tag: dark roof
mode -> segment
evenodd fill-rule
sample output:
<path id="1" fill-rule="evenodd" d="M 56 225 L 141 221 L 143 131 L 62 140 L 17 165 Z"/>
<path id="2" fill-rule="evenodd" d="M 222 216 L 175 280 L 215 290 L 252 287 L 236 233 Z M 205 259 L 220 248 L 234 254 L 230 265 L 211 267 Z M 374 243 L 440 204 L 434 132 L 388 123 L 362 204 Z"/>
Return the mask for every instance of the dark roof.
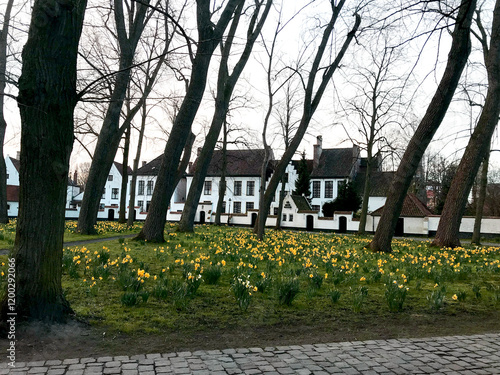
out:
<path id="1" fill-rule="evenodd" d="M 402 211 L 401 212 L 400 217 L 426 217 L 432 215 L 432 213 L 429 209 L 424 203 L 420 201 L 416 195 L 412 193 L 407 194 L 403 203 Z M 382 211 L 384 207 L 382 207 L 372 212 L 372 216 L 381 216 Z"/>
<path id="2" fill-rule="evenodd" d="M 297 195 L 291 195 L 291 197 L 294 202 L 294 203 L 299 211 L 311 211 L 312 209 L 310 205 L 308 200 L 303 196 Z"/>
<path id="3" fill-rule="evenodd" d="M 374 171 L 370 179 L 370 196 L 375 197 L 385 197 L 388 195 L 388 191 L 395 173 L 396 172 L 384 172 Z M 356 176 L 354 181 L 356 190 L 361 197 L 363 194 L 364 186 L 366 179 L 366 171 L 360 171 Z"/>
<path id="4" fill-rule="evenodd" d="M 116 162 L 114 162 L 114 164 L 120 173 L 123 175 L 123 164 Z M 127 167 L 127 171 L 128 175 L 132 174 L 132 170 L 128 165 Z"/>
<path id="5" fill-rule="evenodd" d="M 8 157 L 12 160 L 11 161 L 18 172 L 19 172 L 20 168 L 20 160 L 16 159 L 12 157 Z"/>
<path id="6" fill-rule="evenodd" d="M 310 160 L 306 160 L 307 167 L 310 174 L 312 173 L 313 169 L 313 161 L 312 159 Z M 292 160 L 291 162 L 293 167 L 298 171 L 298 167 L 300 163 L 301 160 L 300 159 L 298 160 Z"/>
<path id="7" fill-rule="evenodd" d="M 353 166 L 358 159 L 353 157 L 359 155 L 353 155 L 354 151 L 354 148 L 340 148 L 336 149 L 323 149 L 320 156 L 318 166 L 314 168 L 311 174 L 310 178 L 339 178 L 350 177 Z"/>
<path id="8" fill-rule="evenodd" d="M 161 164 L 162 158 L 163 155 L 159 156 L 143 166 L 137 170 L 137 175 L 142 175 L 140 176 L 149 175 L 157 175 Z"/>
<path id="9" fill-rule="evenodd" d="M 19 186 L 11 185 L 7 185 L 7 201 L 14 202 L 19 202 Z"/>
<path id="10" fill-rule="evenodd" d="M 226 167 L 226 176 L 261 176 L 261 169 L 264 158 L 264 149 L 251 149 L 249 150 L 226 150 L 226 157 L 227 162 Z M 222 171 L 222 150 L 215 150 L 207 171 L 207 176 L 220 176 Z M 196 159 L 190 169 L 190 174 L 192 175 L 196 169 L 198 159 Z M 268 168 L 268 176 L 270 175 L 272 162 Z"/>

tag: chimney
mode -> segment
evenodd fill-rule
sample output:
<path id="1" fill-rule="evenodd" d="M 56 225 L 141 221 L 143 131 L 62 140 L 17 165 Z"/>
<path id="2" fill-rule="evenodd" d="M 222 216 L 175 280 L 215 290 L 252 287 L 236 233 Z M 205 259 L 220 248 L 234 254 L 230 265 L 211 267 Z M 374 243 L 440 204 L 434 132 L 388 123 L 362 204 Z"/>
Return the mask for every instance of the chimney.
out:
<path id="1" fill-rule="evenodd" d="M 148 163 L 145 161 L 144 161 L 142 162 L 142 166 L 144 166 Z"/>
<path id="2" fill-rule="evenodd" d="M 73 181 L 74 185 L 77 185 L 78 183 L 78 172 L 76 169 L 73 176 Z"/>
<path id="3" fill-rule="evenodd" d="M 19 160 L 20 160 L 20 158 L 21 152 L 19 151 L 17 151 L 16 155 L 16 159 Z"/>
<path id="4" fill-rule="evenodd" d="M 322 152 L 322 136 L 320 135 L 318 136 L 317 137 L 317 142 L 315 146 L 314 144 L 313 151 L 313 169 L 317 168 L 319 164 L 320 157 Z"/>
<path id="5" fill-rule="evenodd" d="M 354 178 L 357 174 L 359 170 L 361 157 L 360 159 L 360 149 L 358 145 L 353 144 L 352 153 L 352 163 L 351 178 Z"/>

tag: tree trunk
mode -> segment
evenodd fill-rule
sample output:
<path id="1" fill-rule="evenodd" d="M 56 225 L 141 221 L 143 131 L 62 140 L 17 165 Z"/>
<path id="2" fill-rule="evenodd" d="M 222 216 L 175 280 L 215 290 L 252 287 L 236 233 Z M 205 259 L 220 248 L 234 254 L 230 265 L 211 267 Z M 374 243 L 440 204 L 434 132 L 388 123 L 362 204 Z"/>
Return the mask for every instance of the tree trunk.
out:
<path id="1" fill-rule="evenodd" d="M 145 0 L 146 4 L 139 4 L 137 12 L 130 24 L 129 38 L 125 29 L 125 20 L 123 12 L 122 0 L 114 0 L 115 8 L 115 19 L 117 30 L 117 36 L 120 47 L 120 56 L 119 69 L 109 104 L 98 139 L 89 173 L 86 189 L 83 198 L 77 226 L 78 231 L 83 234 L 94 234 L 101 196 L 117 152 L 122 135 L 127 127 L 119 126 L 122 107 L 130 80 L 131 69 L 136 48 L 145 25 L 146 11 L 149 0 Z"/>
<path id="2" fill-rule="evenodd" d="M 217 24 L 213 25 L 211 19 L 210 0 L 198 0 L 197 4 L 198 44 L 192 67 L 191 77 L 186 94 L 172 127 L 165 149 L 159 171 L 148 214 L 142 230 L 136 238 L 154 242 L 164 242 L 164 230 L 169 203 L 175 188 L 175 181 L 177 169 L 182 152 L 191 131 L 191 127 L 200 104 L 205 90 L 209 66 L 213 52 L 222 39 L 225 30 L 231 19 L 235 9 L 243 0 L 229 0 Z"/>
<path id="3" fill-rule="evenodd" d="M 63 321 L 71 310 L 63 295 L 61 282 L 63 239 L 65 223 L 65 206 L 69 167 L 69 160 L 73 143 L 73 113 L 77 101 L 76 86 L 76 64 L 78 47 L 86 4 L 86 0 L 58 2 L 57 7 L 49 8 L 47 0 L 39 0 L 34 3 L 28 39 L 22 54 L 23 61 L 22 72 L 19 82 L 19 94 L 18 99 L 21 121 L 20 206 L 15 243 L 12 256 L 15 260 L 16 291 L 15 310 L 19 319 L 37 319 L 49 321 Z M 1 307 L 3 321 L 14 307 L 7 304 L 6 293 Z"/>
<path id="4" fill-rule="evenodd" d="M 369 199 L 370 195 L 371 181 L 373 158 L 369 150 L 367 160 L 367 166 L 364 186 L 363 193 L 361 213 L 358 232 L 359 235 L 364 235 L 366 231 L 366 227 L 368 208 Z"/>
<path id="5" fill-rule="evenodd" d="M 224 121 L 223 128 L 223 134 L 222 157 L 222 167 L 220 180 L 218 192 L 219 191 L 218 199 L 214 224 L 217 226 L 221 226 L 221 216 L 226 188 L 226 177 L 227 157 L 226 153 L 227 147 L 227 138 L 228 134 L 227 123 L 228 122 Z"/>
<path id="6" fill-rule="evenodd" d="M 484 158 L 481 173 L 479 184 L 479 191 L 478 196 L 476 202 L 476 212 L 473 232 L 472 241 L 473 244 L 480 245 L 481 231 L 481 224 L 482 220 L 488 180 L 488 176 L 489 158 L 490 153 L 488 149 Z"/>
<path id="7" fill-rule="evenodd" d="M 3 22 L 3 27 L 0 31 L 0 159 L 0 223 L 8 223 L 7 188 L 7 177 L 6 166 L 3 151 L 5 136 L 7 125 L 4 114 L 4 104 L 6 83 L 7 79 L 6 74 L 7 52 L 7 43 L 13 0 L 9 0 L 6 5 Z"/>
<path id="8" fill-rule="evenodd" d="M 127 221 L 126 217 L 127 207 L 126 208 L 127 203 L 127 199 L 128 173 L 128 163 L 130 140 L 130 136 L 131 126 L 129 125 L 126 130 L 123 155 L 122 172 L 122 179 L 120 196 L 120 200 L 119 223 L 126 223 Z M 129 216 L 133 207 L 132 205 L 129 210 Z"/>
<path id="9" fill-rule="evenodd" d="M 305 92 L 303 115 L 296 133 L 292 139 L 289 146 L 276 166 L 260 204 L 258 217 L 254 230 L 259 240 L 263 240 L 265 228 L 265 223 L 268 216 L 272 200 L 278 185 L 290 161 L 303 138 L 312 117 L 320 102 L 326 88 L 355 35 L 361 22 L 360 16 L 355 13 L 355 23 L 338 53 L 333 63 L 322 70 L 323 74 L 317 91 L 314 93 L 315 80 L 316 76 L 320 69 L 320 63 L 329 41 L 338 16 L 345 2 L 346 1 L 342 0 L 336 6 L 332 4 L 332 16 L 324 31 L 313 62 L 306 85 Z"/>
<path id="10" fill-rule="evenodd" d="M 480 166 L 488 151 L 492 136 L 497 125 L 500 112 L 500 103 L 498 99 L 500 95 L 500 0 L 497 0 L 495 6 L 493 14 L 493 23 L 489 50 L 485 55 L 485 63 L 488 75 L 488 89 L 483 109 L 475 129 L 470 139 L 454 177 L 443 209 L 433 245 L 443 247 L 455 247 L 460 246 L 459 233 L 459 228 L 471 188 Z"/>
<path id="11" fill-rule="evenodd" d="M 425 151 L 442 121 L 446 113 L 453 96 L 470 53 L 471 46 L 470 37 L 470 25 L 475 8 L 476 0 L 462 0 L 456 24 L 452 36 L 452 45 L 448 57 L 447 66 L 434 96 L 431 101 L 423 118 L 407 147 L 389 190 L 387 199 L 376 232 L 372 241 L 368 246 L 373 251 L 391 252 L 391 242 L 408 188 L 417 169 Z"/>

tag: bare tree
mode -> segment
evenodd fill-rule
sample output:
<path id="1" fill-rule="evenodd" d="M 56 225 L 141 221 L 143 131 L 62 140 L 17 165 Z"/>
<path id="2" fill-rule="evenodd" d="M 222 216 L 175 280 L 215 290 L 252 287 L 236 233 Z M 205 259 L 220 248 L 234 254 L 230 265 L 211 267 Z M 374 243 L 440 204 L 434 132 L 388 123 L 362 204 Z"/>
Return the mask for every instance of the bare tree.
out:
<path id="1" fill-rule="evenodd" d="M 492 136 L 497 125 L 500 112 L 500 103 L 498 99 L 500 92 L 500 0 L 497 0 L 493 12 L 493 21 L 490 38 L 490 42 L 488 47 L 487 34 L 479 18 L 480 12 L 477 13 L 476 21 L 481 33 L 479 39 L 483 48 L 483 52 L 488 79 L 488 90 L 481 115 L 470 139 L 453 180 L 443 209 L 433 245 L 452 247 L 460 246 L 459 233 L 460 222 L 464 212 L 472 185 L 479 169 L 480 165 L 489 149 Z"/>
<path id="2" fill-rule="evenodd" d="M 224 7 L 216 24 L 211 19 L 213 14 L 210 10 L 210 0 L 198 0 L 197 5 L 197 18 L 198 40 L 196 54 L 191 57 L 192 65 L 191 77 L 187 91 L 174 123 L 164 152 L 151 202 L 150 209 L 142 230 L 137 237 L 153 242 L 164 242 L 164 230 L 169 203 L 174 190 L 176 175 L 181 155 L 191 131 L 191 127 L 201 102 L 205 90 L 209 65 L 214 51 L 221 41 L 225 31 L 236 9 L 245 0 L 229 0 Z"/>
<path id="3" fill-rule="evenodd" d="M 397 61 L 400 57 L 399 51 L 389 45 L 386 37 L 383 37 L 381 49 L 373 40 L 368 40 L 369 46 L 364 48 L 367 56 L 363 61 L 363 65 L 356 68 L 354 72 L 348 78 L 356 91 L 356 96 L 349 100 L 345 110 L 348 115 L 353 114 L 356 119 L 355 128 L 357 132 L 353 131 L 343 124 L 346 133 L 352 142 L 367 152 L 365 179 L 364 182 L 360 220 L 358 234 L 363 235 L 365 231 L 371 185 L 372 173 L 377 168 L 383 153 L 390 152 L 392 147 L 387 137 L 388 129 L 400 123 L 403 85 L 405 81 L 404 77 L 398 76 L 394 73 Z"/>
<path id="4" fill-rule="evenodd" d="M 325 27 L 322 36 L 315 53 L 310 71 L 306 81 L 303 81 L 304 94 L 303 111 L 301 120 L 296 132 L 289 146 L 276 166 L 273 174 L 266 189 L 263 199 L 260 203 L 258 218 L 254 230 L 257 234 L 257 236 L 261 241 L 264 235 L 265 225 L 269 212 L 270 206 L 277 187 L 282 178 L 288 164 L 295 153 L 305 133 L 313 115 L 319 105 L 327 86 L 347 50 L 357 31 L 361 22 L 360 14 L 355 14 L 355 21 L 354 25 L 336 56 L 333 62 L 322 68 L 320 66 L 330 40 L 335 25 L 339 15 L 344 5 L 345 0 L 340 0 L 336 6 L 334 2 L 331 2 L 332 15 Z M 316 85 L 316 77 L 319 72 L 322 72 L 322 76 L 316 91 L 314 90 Z"/>
<path id="5" fill-rule="evenodd" d="M 71 310 L 64 296 L 61 283 L 63 242 L 69 161 L 73 143 L 74 109 L 78 99 L 76 88 L 77 53 L 86 5 L 86 0 L 73 0 L 55 1 L 38 0 L 34 2 L 27 43 L 24 47 L 22 72 L 19 82 L 19 92 L 18 101 L 21 117 L 20 204 L 15 243 L 12 256 L 15 260 L 16 285 L 15 310 L 18 319 L 35 319 L 49 321 L 63 321 Z M 9 312 L 8 293 L 5 291 L 2 303 L 2 321 L 6 321 Z"/>
<path id="6" fill-rule="evenodd" d="M 149 0 L 136 4 L 135 0 L 129 4 L 127 0 L 114 0 L 114 18 L 116 26 L 116 36 L 120 51 L 118 72 L 116 74 L 109 103 L 98 138 L 89 174 L 87 188 L 83 198 L 77 229 L 80 233 L 89 234 L 96 232 L 94 227 L 96 223 L 100 200 L 109 173 L 122 137 L 123 133 L 128 126 L 128 121 L 120 126 L 120 117 L 123 103 L 129 86 L 131 71 L 137 46 L 147 21 L 152 16 L 152 11 L 148 12 Z M 124 8 L 124 2 L 126 2 L 128 13 L 126 18 Z M 141 106 L 139 102 L 134 109 L 135 114 Z"/>
<path id="7" fill-rule="evenodd" d="M 263 27 L 272 5 L 272 0 L 255 1 L 255 8 L 252 14 L 246 33 L 247 39 L 243 50 L 231 73 L 230 74 L 228 64 L 234 40 L 243 10 L 243 3 L 237 8 L 226 39 L 222 46 L 222 58 L 220 63 L 217 86 L 217 94 L 215 104 L 215 111 L 209 131 L 205 138 L 205 142 L 198 158 L 197 168 L 196 168 L 179 225 L 178 230 L 182 232 L 191 232 L 194 228 L 194 221 L 206 174 L 222 127 L 225 122 L 228 109 L 233 91 L 244 68 L 250 57 L 253 46 Z M 259 20 L 259 15 L 262 9 L 262 13 Z"/>
<path id="8" fill-rule="evenodd" d="M 462 0 L 456 20 L 455 28 L 452 34 L 452 45 L 448 57 L 446 68 L 436 91 L 428 107 L 426 112 L 407 147 L 389 190 L 387 199 L 375 235 L 368 247 L 377 252 L 391 252 L 391 242 L 408 188 L 419 165 L 425 151 L 444 118 L 457 86 L 471 49 L 470 34 L 471 21 L 475 8 L 476 0 Z"/>

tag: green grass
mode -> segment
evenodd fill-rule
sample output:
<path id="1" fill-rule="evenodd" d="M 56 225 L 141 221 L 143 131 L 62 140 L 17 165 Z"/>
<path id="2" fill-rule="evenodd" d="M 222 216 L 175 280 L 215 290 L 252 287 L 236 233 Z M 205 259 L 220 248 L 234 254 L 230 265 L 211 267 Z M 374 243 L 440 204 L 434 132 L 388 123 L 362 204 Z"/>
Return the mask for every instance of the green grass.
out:
<path id="1" fill-rule="evenodd" d="M 143 223 L 137 222 L 131 228 L 127 227 L 126 224 L 122 224 L 115 222 L 99 221 L 96 226 L 97 235 L 83 235 L 76 232 L 77 221 L 66 221 L 66 226 L 64 236 L 64 242 L 68 242 L 83 241 L 92 239 L 105 238 L 138 233 Z M 14 245 L 16 225 L 17 221 L 13 219 L 6 225 L 0 225 L 0 249 L 11 249 Z"/>
<path id="2" fill-rule="evenodd" d="M 500 310 L 500 249 L 495 247 L 444 249 L 436 250 L 423 241 L 394 240 L 392 254 L 375 254 L 363 248 L 370 238 L 329 234 L 268 231 L 265 241 L 259 243 L 249 229 L 206 226 L 197 227 L 195 233 L 187 234 L 176 233 L 174 225 L 168 225 L 165 234 L 167 242 L 161 245 L 123 239 L 66 248 L 64 252 L 63 287 L 67 298 L 79 318 L 110 331 L 132 334 L 179 332 L 186 334 L 221 330 L 270 329 L 286 326 L 340 323 L 353 329 L 370 319 L 374 328 L 377 323 L 396 321 L 410 327 L 418 321 L 432 321 L 440 317 L 474 317 L 479 320 L 486 316 L 497 315 Z M 237 277 L 248 283 L 249 303 L 242 306 L 234 290 Z M 295 284 L 283 287 L 283 280 L 298 283 L 298 294 L 289 301 L 283 299 L 283 288 L 296 288 Z M 220 276 L 215 283 L 205 282 L 204 271 L 220 269 Z M 104 235 L 117 234 L 110 224 Z"/>

